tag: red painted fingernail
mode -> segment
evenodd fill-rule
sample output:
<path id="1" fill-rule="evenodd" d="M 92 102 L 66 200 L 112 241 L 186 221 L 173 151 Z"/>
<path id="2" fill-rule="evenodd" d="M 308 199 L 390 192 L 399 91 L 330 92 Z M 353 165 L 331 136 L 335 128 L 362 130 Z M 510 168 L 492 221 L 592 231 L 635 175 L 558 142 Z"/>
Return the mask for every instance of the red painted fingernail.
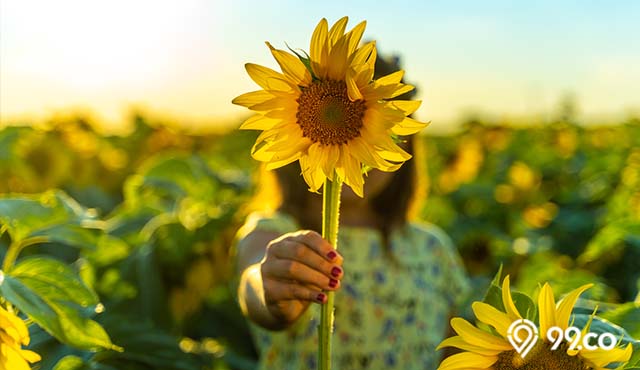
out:
<path id="1" fill-rule="evenodd" d="M 330 279 L 329 285 L 331 288 L 335 288 L 337 286 L 338 282 L 338 280 L 334 279 Z"/>
<path id="2" fill-rule="evenodd" d="M 337 267 L 333 267 L 331 271 L 331 275 L 335 277 L 338 277 L 342 271 L 341 268 L 336 266 Z"/>
<path id="3" fill-rule="evenodd" d="M 331 251 L 327 253 L 327 258 L 331 260 L 335 259 L 337 257 L 337 253 L 335 251 Z"/>
<path id="4" fill-rule="evenodd" d="M 323 293 L 319 293 L 316 298 L 317 301 L 321 303 L 324 303 L 326 299 L 326 295 Z"/>

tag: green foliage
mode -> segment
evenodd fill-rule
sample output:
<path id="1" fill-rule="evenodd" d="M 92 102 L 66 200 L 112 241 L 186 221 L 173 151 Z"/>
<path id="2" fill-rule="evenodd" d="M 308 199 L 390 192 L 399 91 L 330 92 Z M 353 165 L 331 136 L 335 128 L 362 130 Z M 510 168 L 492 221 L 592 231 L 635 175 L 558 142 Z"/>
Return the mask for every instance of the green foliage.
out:
<path id="1" fill-rule="evenodd" d="M 257 133 L 233 130 L 225 133 L 191 133 L 135 115 L 127 136 L 101 135 L 84 119 L 57 120 L 47 130 L 13 126 L 0 130 L 0 250 L 4 262 L 0 278 L 0 304 L 10 304 L 31 322 L 31 347 L 44 358 L 38 365 L 42 370 L 254 369 L 257 358 L 246 323 L 234 301 L 233 238 L 246 215 L 255 187 L 257 164 L 249 155 Z M 631 120 L 616 126 L 585 128 L 567 122 L 521 128 L 470 122 L 457 134 L 416 138 L 418 167 L 425 176 L 427 199 L 417 215 L 442 226 L 456 243 L 477 286 L 475 297 L 502 309 L 502 276 L 510 274 L 516 307 L 529 319 L 537 322 L 535 298 L 541 282 L 550 281 L 557 297 L 587 282 L 597 283 L 574 312 L 577 324 L 600 306 L 594 328 L 615 330 L 635 346 L 640 335 L 638 303 L 630 303 L 640 296 L 640 122 Z M 640 367 L 639 348 L 626 368 Z M 481 289 L 495 275 L 483 298 Z"/>
<path id="2" fill-rule="evenodd" d="M 514 304 L 523 318 L 527 319 L 536 323 L 538 319 L 538 313 L 537 306 L 529 296 L 521 292 L 514 291 L 510 293 Z M 502 298 L 502 265 L 486 292 L 483 301 L 484 302 L 498 309 L 503 312 L 506 312 Z"/>
<path id="3" fill-rule="evenodd" d="M 99 224 L 95 220 L 93 213 L 81 206 L 74 200 L 62 192 L 58 191 L 48 191 L 38 195 L 0 195 L 0 221 L 11 237 L 14 243 L 20 243 L 31 238 L 44 238 L 48 241 L 54 241 L 74 246 L 88 248 L 95 247 L 96 241 L 96 234 L 91 228 L 98 228 Z"/>
<path id="4" fill-rule="evenodd" d="M 120 350 L 120 347 L 113 345 L 108 335 L 98 323 L 85 316 L 74 304 L 82 306 L 80 302 L 89 303 L 84 300 L 82 292 L 77 294 L 72 291 L 81 285 L 74 276 L 69 276 L 66 271 L 53 271 L 49 270 L 46 262 L 32 260 L 39 270 L 48 273 L 54 273 L 51 278 L 61 278 L 54 285 L 47 278 L 35 278 L 30 274 L 16 275 L 15 277 L 5 275 L 0 288 L 3 297 L 10 302 L 48 332 L 62 342 L 74 347 L 94 351 L 102 348 Z M 56 262 L 56 269 L 63 264 Z M 93 296 L 92 292 L 88 295 Z"/>

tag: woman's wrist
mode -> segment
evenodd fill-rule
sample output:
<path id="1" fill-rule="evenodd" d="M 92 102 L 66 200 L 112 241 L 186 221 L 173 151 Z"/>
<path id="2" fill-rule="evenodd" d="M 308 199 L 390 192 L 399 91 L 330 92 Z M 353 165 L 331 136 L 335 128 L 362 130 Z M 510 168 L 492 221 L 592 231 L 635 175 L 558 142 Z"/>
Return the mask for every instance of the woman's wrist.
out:
<path id="1" fill-rule="evenodd" d="M 238 296 L 240 307 L 243 313 L 255 323 L 269 330 L 283 330 L 292 324 L 282 318 L 279 318 L 272 314 L 266 304 L 264 296 L 264 289 L 262 279 L 260 262 L 247 267 L 243 272 L 241 276 L 238 292 Z"/>

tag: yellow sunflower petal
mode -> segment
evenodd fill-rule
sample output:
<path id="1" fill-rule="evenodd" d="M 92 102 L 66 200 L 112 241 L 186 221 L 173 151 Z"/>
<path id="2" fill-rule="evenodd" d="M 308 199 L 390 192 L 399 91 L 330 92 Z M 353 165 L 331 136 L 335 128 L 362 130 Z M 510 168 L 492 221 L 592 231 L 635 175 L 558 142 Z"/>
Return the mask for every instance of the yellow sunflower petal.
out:
<path id="1" fill-rule="evenodd" d="M 507 314 L 512 321 L 522 318 L 515 305 L 512 298 L 510 288 L 510 280 L 508 274 L 503 281 L 502 290 L 502 300 Z"/>
<path id="2" fill-rule="evenodd" d="M 376 44 L 375 42 L 371 42 L 371 43 L 373 47 L 369 55 L 366 59 L 365 64 L 369 71 L 375 71 L 375 65 L 377 58 L 377 51 Z M 373 74 L 369 79 L 370 81 L 373 77 Z"/>
<path id="3" fill-rule="evenodd" d="M 283 50 L 275 49 L 269 42 L 265 42 L 272 52 L 272 54 L 280 66 L 285 76 L 291 78 L 292 82 L 298 85 L 308 85 L 312 81 L 311 75 L 308 70 L 299 58 Z"/>
<path id="4" fill-rule="evenodd" d="M 494 307 L 488 304 L 481 302 L 475 302 L 472 304 L 472 308 L 476 317 L 482 322 L 491 326 L 496 329 L 497 332 L 505 338 L 507 337 L 507 332 L 509 327 L 513 321 L 504 313 L 500 311 Z"/>
<path id="5" fill-rule="evenodd" d="M 365 127 L 360 131 L 364 140 L 375 144 L 377 153 L 384 159 L 396 162 L 403 162 L 412 158 L 412 156 L 394 143 L 390 136 L 383 131 L 373 129 L 369 127 Z"/>
<path id="6" fill-rule="evenodd" d="M 344 35 L 346 27 L 348 21 L 348 17 L 346 16 L 340 19 L 333 25 L 329 31 L 328 36 L 329 45 L 332 46 L 336 44 L 340 37 Z"/>
<path id="7" fill-rule="evenodd" d="M 416 88 L 412 85 L 404 84 L 398 84 L 395 88 L 388 96 L 388 98 L 394 98 L 409 92 L 415 89 Z"/>
<path id="8" fill-rule="evenodd" d="M 0 322 L 1 326 L 16 342 L 28 345 L 30 340 L 28 330 L 24 321 L 17 316 L 9 312 L 0 306 Z"/>
<path id="9" fill-rule="evenodd" d="M 398 70 L 400 71 L 397 71 L 382 77 L 376 80 L 377 84 L 382 86 L 389 85 L 395 85 L 400 83 L 404 75 L 404 71 L 402 70 Z"/>
<path id="10" fill-rule="evenodd" d="M 251 63 L 248 63 L 244 65 L 247 72 L 254 82 L 255 82 L 265 90 L 290 91 L 295 88 L 287 81 L 285 76 L 267 67 L 266 67 Z"/>
<path id="11" fill-rule="evenodd" d="M 282 153 L 274 154 L 270 159 L 266 166 L 266 170 L 273 170 L 287 165 L 295 161 L 300 159 L 301 155 L 301 152 L 295 152 L 287 155 Z"/>
<path id="12" fill-rule="evenodd" d="M 317 192 L 324 183 L 326 178 L 323 173 L 320 167 L 315 164 L 311 163 L 308 155 L 302 155 L 299 161 L 303 177 L 309 186 L 309 190 L 313 192 Z"/>
<path id="13" fill-rule="evenodd" d="M 268 100 L 251 106 L 249 109 L 260 112 L 265 112 L 273 110 L 298 111 L 298 104 L 295 99 L 291 98 L 291 96 L 286 97 L 274 97 Z"/>
<path id="14" fill-rule="evenodd" d="M 287 132 L 285 131 L 272 129 L 272 130 L 263 131 L 257 138 L 255 143 L 254 144 L 254 148 L 258 148 L 257 147 L 264 142 L 272 141 L 276 139 L 280 136 L 282 136 Z"/>
<path id="15" fill-rule="evenodd" d="M 346 171 L 346 164 L 347 156 L 351 155 L 350 154 L 350 151 L 345 151 L 344 145 L 339 145 L 338 147 L 339 153 L 339 157 L 337 163 L 336 161 L 335 170 L 336 174 L 344 181 L 345 180 L 347 176 Z"/>
<path id="16" fill-rule="evenodd" d="M 428 126 L 428 123 L 421 122 L 409 117 L 405 117 L 403 120 L 391 128 L 391 130 L 394 134 L 403 136 L 415 134 L 424 128 Z"/>
<path id="17" fill-rule="evenodd" d="M 580 351 L 580 356 L 585 359 L 589 361 L 598 367 L 604 367 L 611 363 L 620 362 L 628 362 L 632 354 L 633 350 L 631 343 L 629 343 L 624 349 L 618 347 L 610 350 L 598 349 L 592 351 L 588 351 L 584 350 Z"/>
<path id="18" fill-rule="evenodd" d="M 453 347 L 467 351 L 487 356 L 493 356 L 497 355 L 502 352 L 502 350 L 492 349 L 488 349 L 483 347 L 477 346 L 472 345 L 466 342 L 459 336 L 454 336 L 446 339 L 438 345 L 437 350 L 447 347 Z"/>
<path id="19" fill-rule="evenodd" d="M 3 327 L 1 331 L 0 329 L 0 343 L 3 343 L 9 346 L 16 347 L 20 347 L 20 342 L 13 337 L 12 335 L 8 334 Z"/>
<path id="20" fill-rule="evenodd" d="M 412 155 L 408 153 L 392 142 L 388 145 L 394 146 L 391 148 L 386 148 L 382 150 L 378 150 L 377 153 L 383 158 L 389 161 L 396 162 L 403 162 L 408 160 L 412 158 Z"/>
<path id="21" fill-rule="evenodd" d="M 349 142 L 350 149 L 352 154 L 361 162 L 370 167 L 376 168 L 380 165 L 380 161 L 376 159 L 376 154 L 374 149 L 370 147 L 370 145 L 360 137 L 356 137 Z"/>
<path id="22" fill-rule="evenodd" d="M 281 142 L 289 136 L 286 129 L 286 125 L 282 127 L 284 129 L 275 129 L 264 131 L 259 135 L 251 150 L 251 154 L 254 159 L 264 162 L 268 162 L 273 156 L 273 151 L 269 151 L 273 145 Z"/>
<path id="23" fill-rule="evenodd" d="M 569 323 L 569 319 L 574 306 L 577 300 L 582 293 L 586 290 L 592 287 L 595 284 L 586 284 L 568 293 L 557 305 L 556 318 L 556 324 L 562 328 L 567 328 Z"/>
<path id="24" fill-rule="evenodd" d="M 373 100 L 373 101 L 385 99 L 390 99 L 400 95 L 404 94 L 413 90 L 415 86 L 400 83 L 396 84 L 380 85 L 377 80 L 372 84 L 370 84 L 361 89 L 363 96 L 367 100 Z"/>
<path id="25" fill-rule="evenodd" d="M 349 37 L 348 54 L 353 54 L 361 40 L 363 34 L 366 27 L 366 21 L 362 21 L 362 22 L 355 26 L 349 33 Z"/>
<path id="26" fill-rule="evenodd" d="M 279 168 L 299 159 L 304 151 L 305 152 L 311 143 L 307 138 L 302 138 L 294 137 L 292 138 L 285 138 L 266 147 L 265 151 L 272 154 L 268 158 L 267 170 Z"/>
<path id="27" fill-rule="evenodd" d="M 401 167 L 401 163 L 392 163 L 381 157 L 377 151 L 368 141 L 361 137 L 352 139 L 349 143 L 349 149 L 353 156 L 366 165 L 380 170 L 386 172 L 393 172 L 397 170 Z"/>
<path id="28" fill-rule="evenodd" d="M 327 21 L 324 17 L 316 27 L 312 35 L 310 47 L 310 56 L 312 69 L 317 77 L 322 78 L 326 75 L 326 64 L 328 57 L 328 49 L 327 45 L 328 41 L 328 25 Z"/>
<path id="29" fill-rule="evenodd" d="M 268 118 L 263 115 L 259 114 L 255 114 L 246 120 L 241 124 L 240 129 L 247 130 L 269 130 L 278 124 L 282 122 L 281 120 Z"/>
<path id="30" fill-rule="evenodd" d="M 555 303 L 553 292 L 549 284 L 545 283 L 541 290 L 539 294 L 538 301 L 539 316 L 540 326 L 540 333 L 547 333 L 549 328 L 557 325 Z M 562 330 L 566 329 L 566 327 L 561 327 Z"/>
<path id="31" fill-rule="evenodd" d="M 23 358 L 29 363 L 33 363 L 37 362 L 41 360 L 41 356 L 37 353 L 33 351 L 27 350 L 21 350 L 20 353 Z"/>
<path id="32" fill-rule="evenodd" d="M 377 124 L 372 120 L 369 123 L 361 129 L 361 137 L 371 145 L 377 147 L 375 148 L 380 148 L 380 143 L 384 138 L 388 137 L 385 127 L 376 127 Z"/>
<path id="33" fill-rule="evenodd" d="M 368 65 L 371 63 L 367 62 L 366 64 L 359 67 L 358 71 L 354 79 L 356 83 L 360 89 L 360 91 L 370 84 L 374 76 L 375 71 L 375 67 Z M 373 64 L 375 64 L 376 55 L 376 51 L 375 47 L 371 53 L 371 60 L 373 60 Z"/>
<path id="34" fill-rule="evenodd" d="M 358 86 L 356 82 L 356 73 L 354 69 L 350 68 L 347 73 L 345 80 L 347 88 L 348 95 L 351 101 L 362 99 L 363 97 L 359 90 Z"/>
<path id="35" fill-rule="evenodd" d="M 363 189 L 364 185 L 364 180 L 363 178 L 361 165 L 356 159 L 349 155 L 347 155 L 343 160 L 344 165 L 346 174 L 345 183 L 352 188 L 352 189 L 358 196 L 363 197 L 364 195 Z"/>
<path id="36" fill-rule="evenodd" d="M 343 80 L 345 77 L 347 67 L 348 47 L 349 39 L 346 35 L 338 39 L 337 43 L 330 49 L 327 71 L 327 75 L 329 79 L 338 80 Z"/>
<path id="37" fill-rule="evenodd" d="M 0 343 L 5 343 L 17 346 L 19 346 L 22 340 L 16 329 L 13 327 L 0 327 L 3 330 L 0 330 Z"/>
<path id="38" fill-rule="evenodd" d="M 456 354 L 447 358 L 442 361 L 437 370 L 447 370 L 488 369 L 497 361 L 498 357 L 496 356 L 486 356 L 469 352 L 465 352 Z"/>
<path id="39" fill-rule="evenodd" d="M 335 168 L 336 163 L 338 159 L 339 151 L 338 147 L 334 145 L 323 145 L 319 143 L 315 143 L 309 147 L 309 155 L 311 161 L 317 161 L 320 165 L 324 174 L 328 178 L 333 181 L 333 175 Z"/>
<path id="40" fill-rule="evenodd" d="M 240 105 L 249 108 L 254 105 L 262 103 L 271 99 L 275 97 L 275 96 L 267 91 L 263 90 L 248 92 L 237 97 L 232 100 L 232 104 Z"/>
<path id="41" fill-rule="evenodd" d="M 324 153 L 321 148 L 321 144 L 316 142 L 316 143 L 311 144 L 308 149 L 308 155 L 310 164 L 311 163 L 317 164 L 321 169 L 322 167 L 322 161 Z M 323 168 L 323 172 L 326 176 L 328 174 L 326 173 Z"/>
<path id="42" fill-rule="evenodd" d="M 372 53 L 375 53 L 376 46 L 375 41 L 371 41 L 364 45 L 358 49 L 350 57 L 350 64 L 353 66 L 360 66 L 368 63 L 368 62 L 372 56 Z M 374 55 L 373 55 L 375 60 L 375 54 Z"/>
<path id="43" fill-rule="evenodd" d="M 394 123 L 396 122 L 400 122 L 404 120 L 406 115 L 402 110 L 396 109 L 393 106 L 386 103 L 376 104 L 371 105 L 370 109 L 379 111 L 383 116 L 385 121 L 389 121 Z"/>
<path id="44" fill-rule="evenodd" d="M 367 109 L 363 116 L 364 127 L 373 129 L 374 130 L 382 132 L 386 132 L 386 130 L 392 128 L 395 124 L 394 122 L 390 122 L 386 119 L 384 113 L 379 109 L 375 109 L 376 103 L 372 103 L 374 104 L 369 104 L 373 107 Z"/>
<path id="45" fill-rule="evenodd" d="M 296 113 L 297 110 L 289 109 L 278 109 L 276 110 L 271 110 L 263 114 L 267 117 L 272 119 L 276 119 L 283 120 L 289 122 L 297 122 Z"/>
<path id="46" fill-rule="evenodd" d="M 310 55 L 311 59 L 317 62 L 323 62 L 321 59 L 321 55 L 327 41 L 328 31 L 328 23 L 326 19 L 322 18 L 314 30 L 311 38 L 310 47 Z"/>
<path id="47" fill-rule="evenodd" d="M 418 100 L 395 100 L 387 102 L 388 104 L 402 111 L 406 117 L 407 116 L 415 112 L 421 105 L 422 101 Z"/>
<path id="48" fill-rule="evenodd" d="M 9 346 L 3 346 L 5 358 L 4 364 L 7 370 L 32 370 L 27 362 L 21 355 L 19 350 Z"/>
<path id="49" fill-rule="evenodd" d="M 278 136 L 270 140 L 268 150 L 272 152 L 288 152 L 296 148 L 302 148 L 306 150 L 311 144 L 311 141 L 307 138 L 303 137 L 302 132 L 296 124 L 289 124 L 280 128 Z"/>
<path id="50" fill-rule="evenodd" d="M 476 327 L 471 324 L 464 319 L 460 318 L 453 318 L 451 321 L 451 325 L 458 335 L 460 335 L 467 343 L 485 348 L 508 351 L 514 349 L 505 339 L 499 338 Z"/>

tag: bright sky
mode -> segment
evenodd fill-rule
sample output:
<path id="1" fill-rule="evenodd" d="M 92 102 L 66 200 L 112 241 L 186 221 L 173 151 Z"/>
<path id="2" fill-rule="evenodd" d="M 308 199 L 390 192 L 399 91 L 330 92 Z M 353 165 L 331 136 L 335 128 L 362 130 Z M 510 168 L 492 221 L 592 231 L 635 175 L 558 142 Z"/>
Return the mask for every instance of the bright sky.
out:
<path id="1" fill-rule="evenodd" d="M 0 4 L 0 120 L 6 123 L 24 118 L 46 118 L 55 112 L 71 108 L 93 111 L 99 119 L 118 125 L 132 105 L 143 107 L 155 114 L 168 114 L 184 123 L 224 122 L 247 113 L 229 102 L 235 96 L 258 88 L 243 71 L 246 61 L 277 68 L 263 42 L 268 40 L 278 47 L 290 46 L 307 50 L 312 30 L 322 16 L 333 22 L 344 15 L 350 16 L 350 27 L 362 20 L 368 21 L 365 39 L 377 39 L 380 53 L 401 55 L 408 81 L 418 85 L 423 104 L 417 118 L 433 121 L 433 126 L 442 128 L 469 110 L 508 116 L 553 112 L 564 94 L 573 92 L 585 117 L 640 113 L 640 2 L 636 1 L 461 1 L 389 1 L 383 6 L 374 1 L 327 1 L 115 0 L 3 0 Z"/>

